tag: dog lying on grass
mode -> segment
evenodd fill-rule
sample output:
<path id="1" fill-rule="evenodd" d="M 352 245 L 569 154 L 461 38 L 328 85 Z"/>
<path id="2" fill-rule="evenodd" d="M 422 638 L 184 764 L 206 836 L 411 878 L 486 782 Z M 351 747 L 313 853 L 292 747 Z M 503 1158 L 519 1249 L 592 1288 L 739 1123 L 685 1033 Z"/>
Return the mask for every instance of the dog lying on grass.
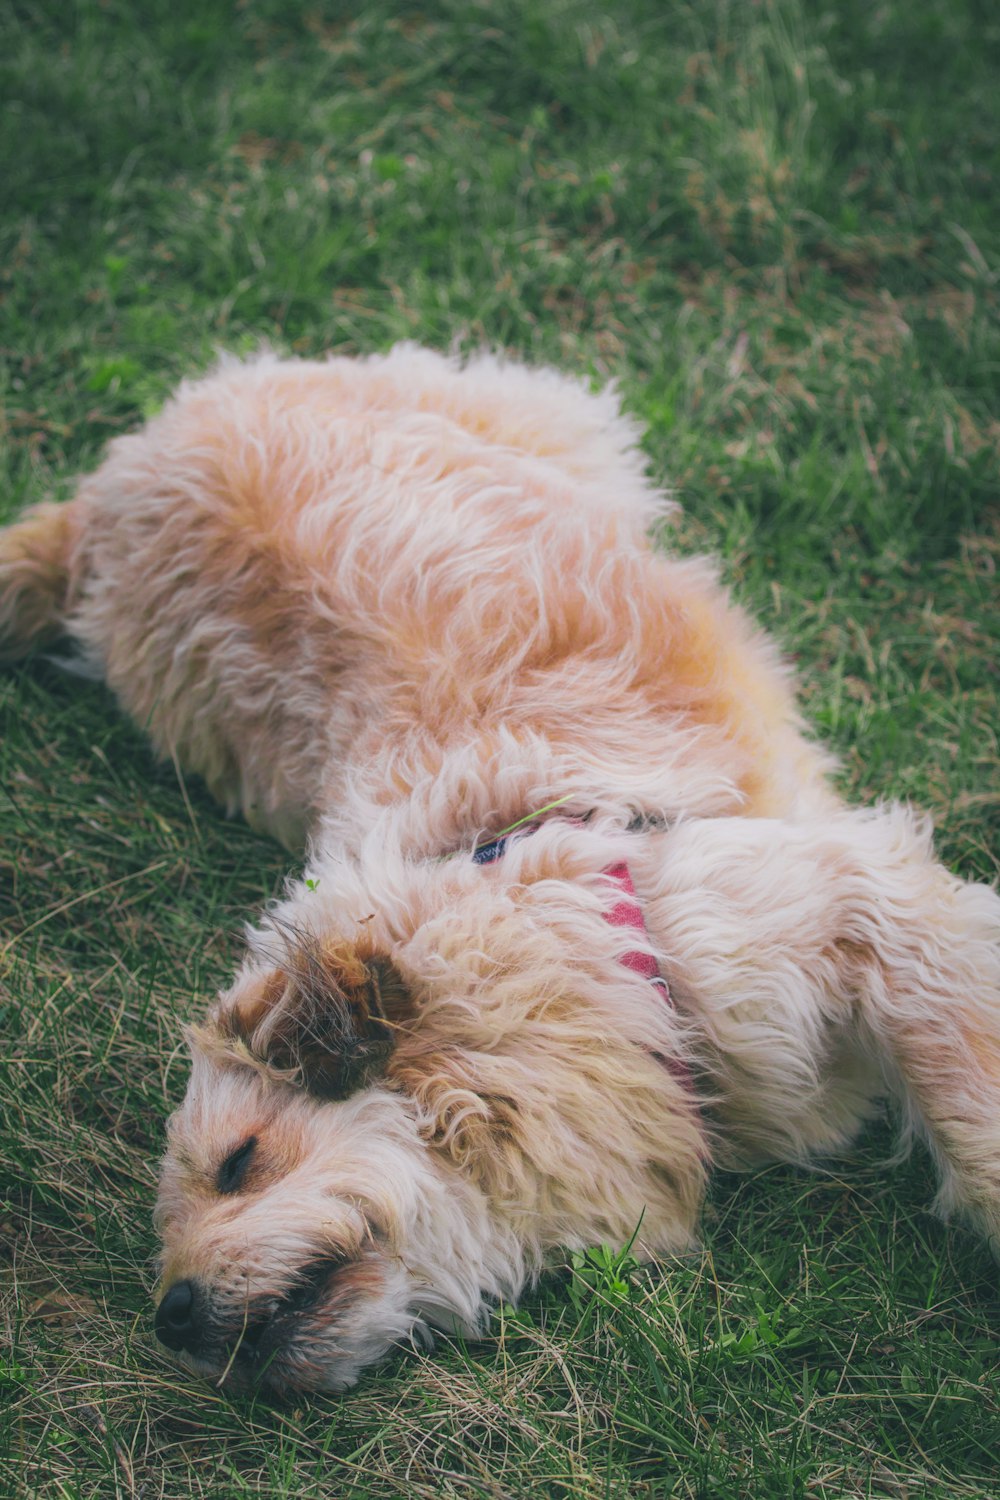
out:
<path id="1" fill-rule="evenodd" d="M 228 360 L 181 390 L 140 432 L 119 439 L 66 506 L 40 505 L 0 535 L 0 650 L 8 661 L 67 633 L 161 752 L 201 776 L 224 806 L 307 856 L 305 872 L 250 933 L 241 970 L 189 1036 L 193 1064 L 186 1098 L 171 1121 L 157 1212 L 164 1253 L 155 1331 L 199 1373 L 285 1389 L 343 1389 L 395 1342 L 433 1325 L 480 1333 L 493 1299 L 513 1299 L 556 1248 L 628 1241 L 649 1258 L 691 1245 L 709 1165 L 804 1160 L 847 1146 L 881 1093 L 894 1093 L 940 1169 L 939 1208 L 960 1211 L 987 1237 L 1000 1236 L 1000 899 L 935 864 L 927 821 L 901 806 L 848 810 L 828 785 L 829 760 L 806 738 L 777 652 L 728 599 L 706 563 L 654 553 L 646 530 L 673 507 L 645 480 L 635 432 L 612 396 L 484 355 L 462 364 L 407 345 L 367 361 Z"/>

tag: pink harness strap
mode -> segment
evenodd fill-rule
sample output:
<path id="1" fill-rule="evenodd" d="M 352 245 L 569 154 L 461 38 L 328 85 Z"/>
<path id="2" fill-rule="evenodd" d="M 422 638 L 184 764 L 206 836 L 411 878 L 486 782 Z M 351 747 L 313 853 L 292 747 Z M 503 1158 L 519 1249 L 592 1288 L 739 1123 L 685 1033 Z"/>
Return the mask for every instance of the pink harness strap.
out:
<path id="1" fill-rule="evenodd" d="M 621 860 L 602 871 L 621 890 L 621 897 L 605 915 L 608 924 L 620 928 L 630 927 L 648 939 L 648 931 L 627 863 Z M 656 959 L 650 952 L 631 950 L 621 956 L 620 962 L 631 971 L 640 975 L 658 987 L 666 1003 L 673 1008 L 673 1001 L 666 981 L 660 972 Z M 531 822 L 476 847 L 472 854 L 473 862 L 484 865 L 495 863 L 501 859 L 511 838 L 528 836 L 541 825 L 537 822 Z M 683 1059 L 656 1054 L 657 1058 L 694 1099 L 694 1088 L 690 1070 Z"/>
<path id="2" fill-rule="evenodd" d="M 606 919 L 613 927 L 632 927 L 646 937 L 648 933 L 628 866 L 622 861 L 605 869 L 604 874 L 621 888 L 622 897 L 606 914 Z M 670 999 L 668 986 L 661 973 L 652 953 L 632 950 L 621 956 L 621 963 L 632 971 L 661 986 L 666 997 Z"/>
<path id="3" fill-rule="evenodd" d="M 623 896 L 606 914 L 606 919 L 613 927 L 632 927 L 648 938 L 648 931 L 627 864 L 623 861 L 606 868 L 603 873 L 620 887 Z M 673 1008 L 673 1001 L 666 981 L 660 972 L 656 959 L 651 953 L 632 949 L 621 956 L 620 963 L 659 987 L 667 1004 Z M 657 1058 L 693 1097 L 693 1081 L 687 1062 L 675 1057 L 663 1057 L 656 1053 Z"/>
<path id="4" fill-rule="evenodd" d="M 622 897 L 606 915 L 606 919 L 613 927 L 632 927 L 648 938 L 648 932 L 627 863 L 621 861 L 606 868 L 603 873 L 621 889 Z M 502 858 L 511 839 L 525 837 L 542 825 L 536 821 L 524 824 L 516 830 L 476 846 L 472 853 L 473 862 L 482 865 L 496 863 Z M 652 954 L 639 951 L 629 951 L 620 958 L 624 966 L 662 987 L 664 993 L 669 1000 L 669 989 Z M 581 818 L 567 821 L 582 822 Z"/>

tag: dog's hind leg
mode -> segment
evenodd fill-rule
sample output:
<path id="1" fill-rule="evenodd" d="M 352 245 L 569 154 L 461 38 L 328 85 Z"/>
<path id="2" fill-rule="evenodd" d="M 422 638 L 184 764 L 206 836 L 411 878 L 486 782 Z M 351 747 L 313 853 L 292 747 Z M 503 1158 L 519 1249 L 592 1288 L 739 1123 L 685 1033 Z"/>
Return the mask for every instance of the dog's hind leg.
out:
<path id="1" fill-rule="evenodd" d="M 647 920 L 682 1009 L 703 1037 L 709 1069 L 715 1074 L 722 1139 L 731 1141 L 735 1161 L 767 1155 L 797 1159 L 847 1143 L 866 1111 L 867 1098 L 881 1089 L 898 1095 L 907 1125 L 925 1136 L 940 1171 L 939 1209 L 959 1211 L 1000 1250 L 1000 897 L 987 885 L 962 882 L 933 858 L 929 821 L 898 805 L 872 810 L 844 810 L 800 822 L 736 819 L 690 822 L 663 836 L 656 864 L 636 871 L 637 885 L 649 875 Z"/>
<path id="2" fill-rule="evenodd" d="M 73 586 L 77 547 L 83 523 L 81 499 L 64 504 L 45 502 L 26 511 L 12 524 L 0 530 L 0 663 L 13 663 L 56 638 L 65 628 L 66 612 Z"/>

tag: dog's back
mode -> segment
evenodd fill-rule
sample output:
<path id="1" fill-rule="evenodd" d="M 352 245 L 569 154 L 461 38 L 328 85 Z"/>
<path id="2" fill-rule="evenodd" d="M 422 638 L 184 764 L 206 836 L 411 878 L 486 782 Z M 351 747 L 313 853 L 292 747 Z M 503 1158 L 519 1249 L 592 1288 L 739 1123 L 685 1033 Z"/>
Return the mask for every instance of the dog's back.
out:
<path id="1" fill-rule="evenodd" d="M 465 365 L 405 346 L 365 361 L 224 360 L 206 379 L 188 382 L 146 427 L 116 441 L 67 507 L 42 506 L 0 535 L 0 649 L 12 658 L 66 630 L 161 752 L 201 775 L 221 802 L 295 847 L 321 810 L 344 800 L 337 767 L 375 764 L 389 744 L 412 758 L 416 741 L 433 744 L 425 771 L 430 776 L 453 748 L 499 726 L 552 748 L 552 768 L 579 764 L 595 788 L 608 787 L 643 811 L 782 813 L 827 798 L 824 757 L 803 739 L 791 693 L 773 648 L 728 600 L 704 561 L 656 556 L 645 539 L 649 521 L 672 506 L 644 477 L 633 430 L 610 391 L 594 396 L 569 379 L 482 357 Z M 693 736 L 704 775 L 686 789 L 674 770 L 679 746 L 688 767 Z"/>

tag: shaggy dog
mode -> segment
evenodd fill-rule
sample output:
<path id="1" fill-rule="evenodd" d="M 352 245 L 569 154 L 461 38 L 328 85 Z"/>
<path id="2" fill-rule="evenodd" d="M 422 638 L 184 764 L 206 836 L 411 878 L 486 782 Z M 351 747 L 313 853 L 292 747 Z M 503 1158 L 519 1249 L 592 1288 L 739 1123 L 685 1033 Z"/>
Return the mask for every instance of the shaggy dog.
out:
<path id="1" fill-rule="evenodd" d="M 646 529 L 673 508 L 645 479 L 635 431 L 611 394 L 484 355 L 462 364 L 406 345 L 365 361 L 228 360 L 181 390 L 140 432 L 118 439 L 67 506 L 40 505 L 0 535 L 0 648 L 9 660 L 66 632 L 161 752 L 201 776 L 223 805 L 307 856 L 305 873 L 250 933 L 243 967 L 190 1036 L 193 1063 L 186 1099 L 172 1119 L 156 1217 L 164 1243 L 156 1333 L 197 1371 L 286 1389 L 344 1388 L 396 1341 L 432 1325 L 478 1333 L 495 1298 L 513 1299 L 556 1249 L 635 1240 L 648 1258 L 691 1246 L 709 1163 L 802 1162 L 847 1145 L 881 1093 L 894 1093 L 940 1169 L 939 1207 L 960 1210 L 986 1237 L 1000 1234 L 1000 899 L 935 863 L 927 820 L 900 806 L 848 810 L 828 784 L 829 759 L 806 738 L 777 651 L 729 600 L 706 562 L 654 553 Z"/>

